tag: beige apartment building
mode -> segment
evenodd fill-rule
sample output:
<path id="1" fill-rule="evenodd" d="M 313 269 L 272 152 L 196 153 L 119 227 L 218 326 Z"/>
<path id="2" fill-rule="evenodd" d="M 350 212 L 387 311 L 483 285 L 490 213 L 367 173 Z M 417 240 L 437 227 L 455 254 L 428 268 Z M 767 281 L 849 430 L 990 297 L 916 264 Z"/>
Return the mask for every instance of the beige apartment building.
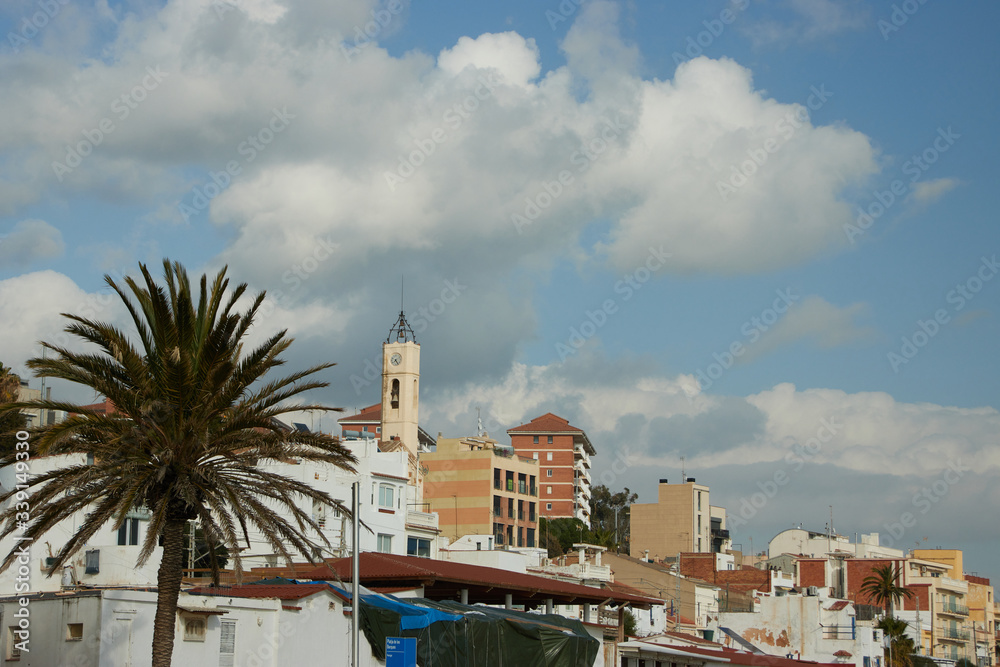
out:
<path id="1" fill-rule="evenodd" d="M 537 459 L 517 456 L 513 449 L 500 446 L 498 442 L 487 437 L 467 437 L 463 438 L 438 438 L 435 452 L 421 452 L 420 463 L 424 472 L 424 499 L 429 511 L 438 513 L 441 534 L 453 539 L 468 535 L 493 535 L 497 547 L 537 547 L 538 499 L 538 481 L 539 467 Z"/>
<path id="2" fill-rule="evenodd" d="M 630 506 L 630 555 L 637 558 L 647 557 L 657 560 L 675 556 L 679 553 L 718 553 L 726 551 L 729 545 L 729 535 L 726 525 L 725 509 L 710 505 L 710 490 L 708 486 L 696 483 L 695 478 L 688 478 L 682 483 L 670 484 L 667 479 L 659 479 L 657 503 L 637 503 Z"/>

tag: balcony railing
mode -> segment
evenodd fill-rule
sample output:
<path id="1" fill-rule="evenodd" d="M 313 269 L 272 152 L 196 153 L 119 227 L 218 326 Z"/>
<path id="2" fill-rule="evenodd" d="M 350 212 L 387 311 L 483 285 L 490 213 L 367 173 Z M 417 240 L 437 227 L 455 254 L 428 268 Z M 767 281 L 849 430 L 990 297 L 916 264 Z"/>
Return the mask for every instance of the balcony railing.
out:
<path id="1" fill-rule="evenodd" d="M 940 606 L 940 613 L 963 616 L 969 616 L 969 608 L 965 605 L 954 603 L 942 603 Z"/>
<path id="2" fill-rule="evenodd" d="M 942 628 L 939 632 L 939 636 L 944 639 L 963 641 L 968 641 L 970 637 L 970 634 L 968 630 L 953 628 Z"/>

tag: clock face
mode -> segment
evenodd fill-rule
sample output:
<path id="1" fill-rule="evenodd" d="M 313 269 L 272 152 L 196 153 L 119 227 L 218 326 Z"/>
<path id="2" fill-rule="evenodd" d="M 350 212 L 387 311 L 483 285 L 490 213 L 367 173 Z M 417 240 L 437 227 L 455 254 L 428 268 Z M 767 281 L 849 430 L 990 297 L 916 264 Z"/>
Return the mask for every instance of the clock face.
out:
<path id="1" fill-rule="evenodd" d="M 398 353 L 394 353 L 390 358 L 390 362 L 393 366 L 397 366 L 401 363 L 402 359 L 401 355 Z"/>

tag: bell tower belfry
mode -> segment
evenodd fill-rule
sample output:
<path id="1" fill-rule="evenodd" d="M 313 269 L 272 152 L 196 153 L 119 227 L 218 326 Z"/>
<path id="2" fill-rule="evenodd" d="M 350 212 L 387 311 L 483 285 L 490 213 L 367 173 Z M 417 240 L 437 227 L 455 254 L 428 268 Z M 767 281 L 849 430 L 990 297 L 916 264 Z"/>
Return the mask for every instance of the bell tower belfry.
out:
<path id="1" fill-rule="evenodd" d="M 382 346 L 383 356 L 382 382 L 381 439 L 386 440 L 398 440 L 416 458 L 418 450 L 418 428 L 420 345 L 416 342 L 414 333 L 401 309 L 397 322 L 393 325 L 387 338 Z"/>

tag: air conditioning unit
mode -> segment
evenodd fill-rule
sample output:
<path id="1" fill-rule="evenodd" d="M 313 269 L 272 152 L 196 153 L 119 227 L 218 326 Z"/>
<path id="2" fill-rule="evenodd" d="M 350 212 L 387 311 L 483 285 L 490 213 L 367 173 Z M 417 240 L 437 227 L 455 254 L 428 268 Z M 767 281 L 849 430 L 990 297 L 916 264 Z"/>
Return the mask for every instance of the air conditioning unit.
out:
<path id="1" fill-rule="evenodd" d="M 806 595 L 809 596 L 818 596 L 819 592 L 818 587 L 814 586 L 809 586 L 806 590 Z"/>

